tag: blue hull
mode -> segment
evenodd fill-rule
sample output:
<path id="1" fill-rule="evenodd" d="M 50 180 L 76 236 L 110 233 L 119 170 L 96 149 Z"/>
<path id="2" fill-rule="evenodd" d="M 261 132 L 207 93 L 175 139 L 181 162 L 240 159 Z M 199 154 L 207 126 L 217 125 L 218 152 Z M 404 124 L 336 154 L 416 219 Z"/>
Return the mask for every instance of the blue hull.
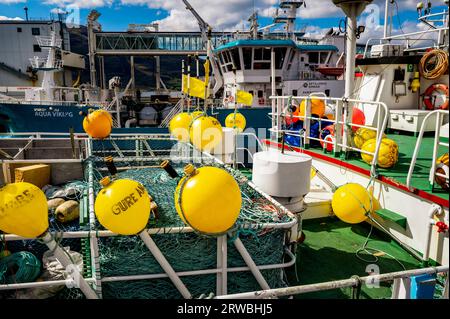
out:
<path id="1" fill-rule="evenodd" d="M 51 133 L 68 133 L 71 127 L 75 133 L 84 133 L 82 125 L 83 117 L 79 111 L 87 112 L 90 107 L 84 106 L 27 105 L 3 103 L 0 103 L 0 133 L 48 132 Z M 247 124 L 247 128 L 253 128 L 257 134 L 260 128 L 268 129 L 271 125 L 271 121 L 268 115 L 270 108 L 257 108 L 253 109 L 241 109 L 238 111 L 246 117 Z M 166 128 L 146 127 L 144 128 L 127 128 L 114 129 L 112 133 L 144 133 L 167 132 Z M 224 125 L 226 116 L 234 111 L 231 109 L 215 109 L 214 112 L 222 125 Z"/>

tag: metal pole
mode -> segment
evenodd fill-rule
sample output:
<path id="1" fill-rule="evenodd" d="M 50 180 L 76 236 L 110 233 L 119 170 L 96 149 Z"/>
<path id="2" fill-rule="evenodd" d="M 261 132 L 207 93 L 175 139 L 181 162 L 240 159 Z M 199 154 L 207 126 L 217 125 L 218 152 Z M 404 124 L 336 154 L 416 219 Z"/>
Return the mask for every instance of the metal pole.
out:
<path id="1" fill-rule="evenodd" d="M 227 239 L 226 234 L 217 238 L 217 268 L 222 270 L 217 272 L 217 277 L 216 284 L 217 288 L 216 295 L 227 295 Z"/>
<path id="2" fill-rule="evenodd" d="M 259 270 L 257 266 L 248 252 L 239 237 L 234 242 L 234 244 L 236 248 L 249 268 L 255 278 L 262 289 L 270 289 L 270 287 L 265 279 Z"/>
<path id="3" fill-rule="evenodd" d="M 130 59 L 130 76 L 132 80 L 132 86 L 133 96 L 135 96 L 136 89 L 135 76 L 135 69 L 134 56 L 131 56 Z"/>
<path id="4" fill-rule="evenodd" d="M 384 38 L 388 37 L 388 32 L 389 20 L 388 22 L 389 16 L 389 4 L 390 0 L 386 0 L 385 3 L 385 7 L 384 24 Z"/>
<path id="5" fill-rule="evenodd" d="M 54 255 L 61 264 L 67 269 L 67 267 L 72 266 L 71 269 L 72 270 L 74 279 L 78 282 L 75 283 L 78 284 L 81 291 L 85 294 L 86 298 L 91 299 L 98 299 L 98 296 L 85 280 L 82 275 L 79 271 L 76 265 L 73 264 L 67 252 L 62 249 L 57 243 L 49 232 L 47 232 L 43 235 L 42 239 L 47 246 L 48 246 L 49 250 L 54 252 Z"/>
<path id="6" fill-rule="evenodd" d="M 147 247 L 158 262 L 162 268 L 167 274 L 173 283 L 185 299 L 191 299 L 192 297 L 191 293 L 188 290 L 160 250 L 151 238 L 149 234 L 145 230 L 138 234 Z"/>
<path id="7" fill-rule="evenodd" d="M 156 88 L 157 91 L 160 91 L 161 87 L 161 82 L 160 65 L 160 56 L 155 56 L 156 72 L 155 71 Z"/>
<path id="8" fill-rule="evenodd" d="M 426 274 L 432 274 L 444 272 L 448 273 L 449 267 L 448 265 L 444 266 L 433 267 L 396 272 L 370 276 L 360 277 L 359 279 L 355 278 L 306 285 L 289 287 L 258 291 L 234 294 L 232 294 L 225 296 L 218 296 L 217 299 L 260 299 L 301 294 L 312 292 L 330 290 L 355 286 L 360 282 L 364 284 L 368 283 L 370 284 L 374 282 L 390 281 L 398 278 L 402 278 Z"/>
<path id="9" fill-rule="evenodd" d="M 276 96 L 276 89 L 275 74 L 276 76 L 275 67 L 275 52 L 273 48 L 271 50 L 271 93 L 272 97 Z M 272 102 L 271 100 L 272 106 L 272 127 L 275 127 L 280 121 L 279 116 L 275 116 L 276 110 L 276 108 L 278 100 L 274 98 L 272 98 Z M 278 133 L 277 133 L 273 136 L 271 136 L 271 139 L 278 139 Z"/>

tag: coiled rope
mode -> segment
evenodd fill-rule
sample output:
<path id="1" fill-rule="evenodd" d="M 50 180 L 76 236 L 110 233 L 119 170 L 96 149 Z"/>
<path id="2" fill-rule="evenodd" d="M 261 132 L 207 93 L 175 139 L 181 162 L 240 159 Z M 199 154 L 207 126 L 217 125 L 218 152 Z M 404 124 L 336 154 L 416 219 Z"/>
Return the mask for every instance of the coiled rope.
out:
<path id="1" fill-rule="evenodd" d="M 445 74 L 447 72 L 449 65 L 449 61 L 447 52 L 443 50 L 439 49 L 435 49 L 435 50 L 428 52 L 424 54 L 420 61 L 419 66 L 419 70 L 421 75 L 426 79 L 434 80 Z"/>
<path id="2" fill-rule="evenodd" d="M 23 251 L 12 254 L 4 258 L 0 259 L 0 283 L 3 284 L 19 283 L 32 282 L 36 280 L 40 274 L 41 270 L 41 264 L 37 257 L 31 253 Z"/>

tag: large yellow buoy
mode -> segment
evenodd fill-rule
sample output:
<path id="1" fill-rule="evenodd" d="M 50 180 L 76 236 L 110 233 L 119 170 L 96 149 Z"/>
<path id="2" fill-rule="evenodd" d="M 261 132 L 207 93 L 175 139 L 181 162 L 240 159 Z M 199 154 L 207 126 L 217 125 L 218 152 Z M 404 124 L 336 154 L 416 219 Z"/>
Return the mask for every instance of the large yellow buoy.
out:
<path id="1" fill-rule="evenodd" d="M 190 164 L 185 169 L 186 176 L 181 179 L 175 191 L 174 201 L 176 209 L 181 219 L 187 224 L 199 232 L 210 234 L 218 234 L 223 233 L 230 229 L 235 224 L 240 212 L 242 201 L 241 194 L 239 186 L 233 177 L 227 172 L 220 168 L 207 166 L 196 169 Z"/>
<path id="2" fill-rule="evenodd" d="M 378 165 L 383 168 L 389 168 L 393 166 L 397 163 L 398 159 L 398 145 L 393 139 L 383 138 L 380 147 L 378 157 Z M 362 145 L 361 150 L 374 153 L 376 146 L 376 138 L 367 141 Z M 361 157 L 366 163 L 371 164 L 373 159 L 372 155 L 361 153 Z"/>
<path id="3" fill-rule="evenodd" d="M 190 129 L 190 140 L 193 145 L 198 149 L 202 151 L 210 151 L 217 145 L 221 142 L 222 138 L 222 127 L 218 120 L 213 117 L 207 116 L 196 118 L 192 123 Z"/>
<path id="4" fill-rule="evenodd" d="M 19 182 L 6 185 L 0 189 L 0 228 L 3 232 L 17 235 L 28 238 L 34 238 L 43 234 L 48 228 L 48 207 L 46 197 L 42 190 L 32 184 L 24 182 Z"/>
<path id="5" fill-rule="evenodd" d="M 98 110 L 91 112 L 84 118 L 83 123 L 83 129 L 90 137 L 94 138 L 103 139 L 109 136 L 111 132 L 113 123 L 111 115 L 107 111 L 103 110 Z"/>
<path id="6" fill-rule="evenodd" d="M 374 206 L 371 194 L 361 185 L 354 183 L 349 183 L 338 188 L 333 195 L 332 202 L 332 208 L 335 215 L 344 222 L 352 224 L 356 224 L 365 221 L 367 218 L 367 213 L 373 211 Z"/>
<path id="7" fill-rule="evenodd" d="M 95 213 L 100 224 L 112 232 L 123 235 L 131 235 L 136 234 L 143 230 L 146 226 L 150 215 L 150 203 L 151 199 L 144 186 L 134 180 L 126 179 L 120 179 L 112 181 L 107 177 L 101 180 L 103 187 L 98 194 L 95 201 Z"/>
<path id="8" fill-rule="evenodd" d="M 323 117 L 325 112 L 325 104 L 323 100 L 315 99 L 311 99 L 311 114 L 315 114 L 319 116 L 319 117 Z M 303 100 L 300 105 L 299 108 L 299 115 L 297 116 L 305 116 L 305 114 L 306 100 Z M 304 119 L 299 119 L 302 120 Z"/>
<path id="9" fill-rule="evenodd" d="M 194 111 L 191 113 L 192 119 L 193 120 L 198 117 L 203 116 L 206 114 L 202 111 L 198 110 L 196 111 Z"/>
<path id="10" fill-rule="evenodd" d="M 189 140 L 189 127 L 191 123 L 193 118 L 191 114 L 184 112 L 178 114 L 171 119 L 169 123 L 169 131 L 173 137 L 174 136 L 177 140 L 184 142 L 188 142 Z"/>
<path id="11" fill-rule="evenodd" d="M 246 126 L 246 118 L 241 113 L 237 112 L 235 113 L 231 113 L 226 117 L 225 122 L 225 126 L 228 128 L 237 128 L 239 132 L 243 132 Z"/>
<path id="12" fill-rule="evenodd" d="M 365 142 L 371 139 L 373 139 L 377 137 L 377 133 L 375 129 L 364 128 L 360 127 L 355 133 L 353 139 L 354 143 L 357 148 L 361 148 Z M 386 138 L 386 136 L 383 132 L 383 138 Z"/>

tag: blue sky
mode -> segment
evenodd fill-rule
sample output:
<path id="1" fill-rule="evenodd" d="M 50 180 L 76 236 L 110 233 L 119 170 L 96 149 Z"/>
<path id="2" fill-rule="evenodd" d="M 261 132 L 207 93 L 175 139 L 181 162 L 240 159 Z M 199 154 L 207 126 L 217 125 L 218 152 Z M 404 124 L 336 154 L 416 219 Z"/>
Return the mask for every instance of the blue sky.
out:
<path id="1" fill-rule="evenodd" d="M 197 30 L 198 26 L 190 13 L 184 7 L 181 0 L 46 0 L 42 1 L 32 0 L 0 0 L 0 19 L 25 17 L 23 7 L 28 6 L 30 18 L 49 18 L 51 10 L 59 7 L 64 9 L 67 5 L 75 4 L 81 7 L 80 12 L 81 23 L 85 24 L 87 14 L 94 8 L 103 14 L 99 19 L 105 31 L 126 30 L 129 23 L 148 23 L 154 21 L 160 22 L 161 29 L 168 30 L 184 30 L 188 29 Z M 271 22 L 270 16 L 278 0 L 230 0 L 226 1 L 212 0 L 191 0 L 192 5 L 196 8 L 205 20 L 214 26 L 216 30 L 229 30 L 237 27 L 241 29 L 247 18 L 252 12 L 254 6 L 260 13 L 260 24 L 266 25 Z M 297 29 L 307 25 L 311 34 L 318 33 L 323 33 L 326 28 L 337 27 L 343 14 L 340 10 L 334 7 L 330 0 L 306 0 L 306 8 L 300 8 L 299 18 L 297 22 Z M 415 31 L 417 15 L 415 0 L 397 0 L 400 13 L 398 17 L 396 7 L 392 6 L 394 14 L 394 31 L 398 29 L 398 20 L 406 31 Z M 378 7 L 381 25 L 383 22 L 384 0 L 375 0 L 374 2 Z M 443 0 L 435 0 L 433 10 L 437 11 L 443 8 Z M 379 32 L 379 28 L 373 32 Z"/>

